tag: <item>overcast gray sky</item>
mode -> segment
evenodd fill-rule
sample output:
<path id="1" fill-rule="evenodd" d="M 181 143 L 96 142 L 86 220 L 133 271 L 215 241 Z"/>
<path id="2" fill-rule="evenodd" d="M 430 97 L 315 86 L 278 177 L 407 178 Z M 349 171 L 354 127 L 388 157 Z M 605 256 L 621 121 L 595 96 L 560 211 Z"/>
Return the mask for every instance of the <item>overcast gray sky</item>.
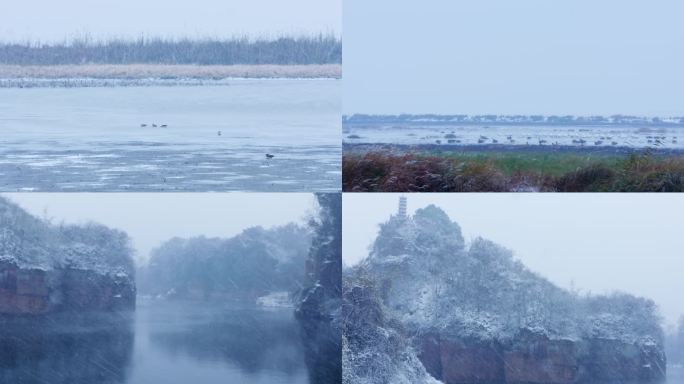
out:
<path id="1" fill-rule="evenodd" d="M 75 224 L 93 221 L 125 231 L 131 236 L 138 257 L 146 259 L 150 250 L 173 237 L 187 237 L 203 235 L 209 237 L 232 237 L 246 228 L 258 225 L 266 227 L 286 224 L 290 222 L 302 222 L 316 210 L 317 204 L 312 194 L 292 193 L 157 193 L 35 193 L 7 193 L 3 195 L 35 215 L 43 217 L 44 212 L 57 223 L 62 221 Z"/>
<path id="2" fill-rule="evenodd" d="M 466 241 L 481 236 L 496 242 L 513 251 L 516 257 L 532 270 L 540 273 L 562 287 L 568 288 L 572 285 L 584 292 L 602 293 L 619 290 L 652 298 L 661 306 L 661 311 L 669 323 L 674 323 L 684 310 L 681 294 L 684 290 L 684 237 L 682 231 L 684 220 L 684 194 L 479 194 L 407 194 L 410 213 L 431 203 L 443 208 L 452 219 L 460 224 Z M 369 246 L 377 235 L 378 224 L 385 221 L 397 208 L 399 194 L 343 194 L 343 259 L 346 265 L 352 265 L 367 255 Z"/>
<path id="3" fill-rule="evenodd" d="M 435 0 L 413 1 L 378 0 L 344 0 L 344 113 L 360 113 L 577 114 L 684 115 L 683 92 L 684 42 L 684 2 L 680 0 L 515 0 Z"/>
<path id="4" fill-rule="evenodd" d="M 0 40 L 12 41 L 29 39 L 33 40 L 52 41 L 89 33 L 95 38 L 122 37 L 136 37 L 142 34 L 153 36 L 172 37 L 180 36 L 201 37 L 209 36 L 228 37 L 238 34 L 261 36 L 288 34 L 334 33 L 341 36 L 341 0 L 125 0 L 27 0 L 13 1 L 3 1 L 0 13 Z"/>

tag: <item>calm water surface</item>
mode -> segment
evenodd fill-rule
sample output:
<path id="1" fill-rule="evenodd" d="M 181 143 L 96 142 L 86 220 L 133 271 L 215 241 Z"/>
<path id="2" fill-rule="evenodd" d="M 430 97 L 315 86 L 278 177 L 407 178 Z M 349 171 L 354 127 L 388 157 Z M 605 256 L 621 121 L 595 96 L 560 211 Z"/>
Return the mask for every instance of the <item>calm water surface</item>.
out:
<path id="1" fill-rule="evenodd" d="M 91 314 L 87 316 L 61 316 L 47 320 L 28 319 L 5 322 L 0 333 L 0 383 L 65 383 L 82 384 L 105 383 L 135 384 L 160 383 L 174 384 L 201 383 L 205 384 L 222 383 L 304 384 L 308 383 L 298 325 L 292 315 L 292 308 L 266 309 L 250 306 L 229 306 L 213 304 L 139 300 L 137 312 L 126 314 Z"/>

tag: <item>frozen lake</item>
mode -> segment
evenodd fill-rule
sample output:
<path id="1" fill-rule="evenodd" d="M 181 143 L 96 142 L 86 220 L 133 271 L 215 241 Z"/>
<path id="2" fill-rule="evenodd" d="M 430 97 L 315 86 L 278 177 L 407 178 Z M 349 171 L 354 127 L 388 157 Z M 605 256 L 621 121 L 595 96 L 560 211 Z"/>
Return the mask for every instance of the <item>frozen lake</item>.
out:
<path id="1" fill-rule="evenodd" d="M 205 384 L 234 383 L 257 384 L 307 384 L 308 380 L 298 325 L 290 308 L 264 309 L 253 307 L 233 307 L 212 303 L 191 303 L 139 300 L 136 312 L 125 316 L 104 314 L 75 317 L 62 316 L 57 320 L 26 319 L 0 323 L 0 382 L 20 384 L 48 383 L 57 384 L 143 384 L 154 383 L 177 384 L 200 383 Z"/>
<path id="2" fill-rule="evenodd" d="M 440 145 L 489 146 L 493 145 L 510 146 L 545 145 L 605 148 L 646 148 L 684 150 L 684 128 L 678 127 L 654 126 L 646 127 L 622 125 L 597 126 L 569 125 L 490 125 L 486 126 L 468 125 L 420 125 L 416 124 L 398 125 L 373 124 L 368 125 L 344 125 L 343 143 L 358 144 Z"/>
<path id="3" fill-rule="evenodd" d="M 222 86 L 135 87 L 0 89 L 0 191 L 9 191 L 339 191 L 341 182 L 340 157 L 340 132 L 341 84 L 339 80 L 233 80 Z M 269 161 L 264 155 L 268 153 L 276 156 Z"/>

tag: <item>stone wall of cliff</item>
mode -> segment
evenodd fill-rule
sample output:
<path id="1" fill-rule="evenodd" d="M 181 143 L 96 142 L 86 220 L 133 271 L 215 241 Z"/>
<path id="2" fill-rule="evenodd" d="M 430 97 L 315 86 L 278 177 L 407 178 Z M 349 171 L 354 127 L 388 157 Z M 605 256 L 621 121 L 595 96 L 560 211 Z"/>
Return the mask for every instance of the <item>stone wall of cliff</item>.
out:
<path id="1" fill-rule="evenodd" d="M 434 333 L 422 335 L 416 339 L 420 349 L 418 357 L 431 375 L 446 384 L 486 384 L 491 383 L 512 384 L 631 383 L 656 383 L 665 381 L 666 367 L 665 356 L 657 346 L 642 345 L 623 341 L 597 338 L 580 340 L 564 339 L 551 339 L 544 335 L 527 332 L 522 332 L 519 336 L 505 344 L 494 340 L 479 340 L 456 338 Z"/>
<path id="2" fill-rule="evenodd" d="M 133 308 L 135 304 L 135 287 L 133 262 L 128 238 L 125 233 L 92 223 L 82 226 L 57 226 L 34 217 L 6 199 L 0 198 L 0 315 L 38 315 L 57 311 L 108 310 Z"/>
<path id="3" fill-rule="evenodd" d="M 310 252 L 305 264 L 305 284 L 295 313 L 300 324 L 305 348 L 305 354 L 310 380 L 315 383 L 335 383 L 340 382 L 342 375 L 341 350 L 341 301 L 342 289 L 341 285 L 342 203 L 342 196 L 338 193 L 322 193 L 316 195 L 320 208 L 319 217 L 311 222 L 314 232 Z"/>

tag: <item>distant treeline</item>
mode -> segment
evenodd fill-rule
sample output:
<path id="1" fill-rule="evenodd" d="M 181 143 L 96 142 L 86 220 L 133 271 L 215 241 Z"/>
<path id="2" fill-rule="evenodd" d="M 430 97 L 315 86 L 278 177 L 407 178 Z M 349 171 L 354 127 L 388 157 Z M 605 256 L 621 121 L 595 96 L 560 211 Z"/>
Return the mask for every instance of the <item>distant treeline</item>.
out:
<path id="1" fill-rule="evenodd" d="M 426 125 L 473 124 L 477 125 L 484 124 L 517 125 L 645 125 L 649 126 L 676 125 L 684 125 L 684 117 L 649 117 L 622 115 L 603 116 L 545 115 L 468 115 L 464 114 L 450 115 L 428 114 L 373 115 L 365 114 L 343 115 L 343 124 L 415 124 Z"/>
<path id="2" fill-rule="evenodd" d="M 103 41 L 93 41 L 87 38 L 81 38 L 66 42 L 49 44 L 33 43 L 16 43 L 0 42 L 0 64 L 15 65 L 59 65 L 82 64 L 186 64 L 213 65 L 260 64 L 294 65 L 311 64 L 336 64 L 342 62 L 342 42 L 335 35 L 319 35 L 312 37 L 282 37 L 274 39 L 252 39 L 243 37 L 224 40 L 216 39 L 164 39 L 160 38 L 118 39 Z"/>

